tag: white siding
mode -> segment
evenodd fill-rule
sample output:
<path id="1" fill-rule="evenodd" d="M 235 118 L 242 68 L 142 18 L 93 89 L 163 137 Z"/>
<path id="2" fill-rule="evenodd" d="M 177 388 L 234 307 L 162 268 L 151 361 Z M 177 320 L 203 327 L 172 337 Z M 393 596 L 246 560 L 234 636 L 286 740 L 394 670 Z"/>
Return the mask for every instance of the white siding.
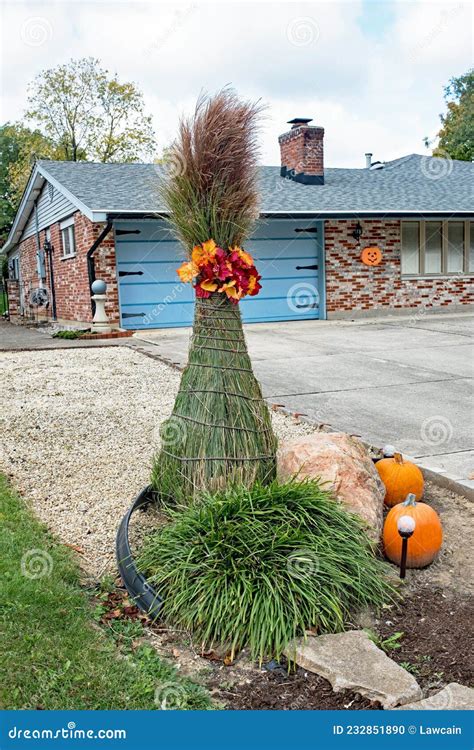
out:
<path id="1" fill-rule="evenodd" d="M 77 207 L 73 204 L 60 192 L 46 181 L 38 199 L 38 228 L 41 230 L 77 211 Z M 34 234 L 36 230 L 34 211 L 32 211 L 24 230 L 21 240 Z"/>

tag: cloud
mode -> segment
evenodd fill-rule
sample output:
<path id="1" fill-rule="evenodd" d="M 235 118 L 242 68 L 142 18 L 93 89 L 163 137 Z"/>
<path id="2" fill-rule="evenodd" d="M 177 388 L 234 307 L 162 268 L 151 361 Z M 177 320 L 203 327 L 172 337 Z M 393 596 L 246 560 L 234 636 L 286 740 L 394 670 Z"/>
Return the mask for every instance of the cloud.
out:
<path id="1" fill-rule="evenodd" d="M 436 132 L 439 112 L 443 111 L 442 90 L 448 79 L 467 70 L 471 59 L 471 7 L 464 3 L 401 2 L 383 3 L 384 8 L 366 2 L 214 3 L 183 2 L 169 5 L 153 2 L 73 2 L 49 3 L 37 2 L 4 5 L 3 118 L 18 119 L 26 102 L 26 85 L 41 69 L 64 62 L 71 57 L 96 56 L 122 79 L 133 80 L 142 88 L 162 146 L 172 139 L 181 111 L 190 111 L 201 90 L 213 91 L 231 82 L 243 96 L 263 99 L 270 106 L 261 137 L 265 163 L 278 163 L 277 135 L 285 129 L 286 120 L 297 115 L 311 117 L 326 129 L 326 164 L 333 166 L 363 166 L 365 150 L 373 151 L 377 158 L 387 159 L 423 149 L 422 136 Z"/>

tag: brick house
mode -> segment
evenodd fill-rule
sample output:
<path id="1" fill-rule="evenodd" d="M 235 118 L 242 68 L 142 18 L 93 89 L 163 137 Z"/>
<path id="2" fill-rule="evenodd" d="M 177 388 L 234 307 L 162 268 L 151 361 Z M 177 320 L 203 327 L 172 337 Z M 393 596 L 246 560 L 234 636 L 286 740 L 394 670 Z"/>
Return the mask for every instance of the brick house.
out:
<path id="1" fill-rule="evenodd" d="M 373 162 L 369 153 L 363 169 L 325 168 L 324 161 L 324 130 L 305 119 L 291 120 L 291 129 L 280 137 L 281 167 L 261 167 L 261 218 L 248 246 L 264 279 L 260 294 L 241 303 L 244 320 L 249 322 L 346 317 L 392 313 L 409 309 L 456 310 L 474 302 L 474 207 L 472 192 L 474 169 L 473 164 L 412 154 L 387 163 Z M 175 271 L 185 255 L 168 228 L 158 188 L 164 167 L 150 164 L 109 164 L 39 161 L 35 164 L 4 250 L 8 255 L 9 279 L 7 283 L 11 320 L 48 318 L 63 324 L 86 325 L 92 320 L 90 284 L 96 277 L 107 281 L 107 311 L 112 324 L 129 329 L 172 327 L 191 324 L 193 312 L 192 287 L 180 283 Z"/>

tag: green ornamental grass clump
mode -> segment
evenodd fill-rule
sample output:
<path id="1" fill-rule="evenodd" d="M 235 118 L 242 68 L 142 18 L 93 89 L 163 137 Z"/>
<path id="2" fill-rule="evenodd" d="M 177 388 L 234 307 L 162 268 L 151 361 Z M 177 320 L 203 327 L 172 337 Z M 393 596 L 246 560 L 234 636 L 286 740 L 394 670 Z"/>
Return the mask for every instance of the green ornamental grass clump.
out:
<path id="1" fill-rule="evenodd" d="M 256 485 L 250 489 L 243 486 L 231 487 L 218 493 L 206 493 L 193 505 L 183 509 L 169 509 L 170 522 L 154 532 L 145 543 L 137 563 L 164 600 L 163 617 L 168 624 L 192 631 L 195 637 L 207 647 L 224 644 L 233 655 L 247 645 L 253 657 L 261 662 L 266 658 L 279 657 L 291 639 L 309 628 L 316 628 L 319 633 L 341 631 L 359 606 L 370 605 L 376 608 L 392 598 L 393 592 L 385 577 L 386 565 L 375 557 L 373 546 L 360 519 L 346 511 L 318 482 L 312 480 L 292 481 L 284 484 Z"/>

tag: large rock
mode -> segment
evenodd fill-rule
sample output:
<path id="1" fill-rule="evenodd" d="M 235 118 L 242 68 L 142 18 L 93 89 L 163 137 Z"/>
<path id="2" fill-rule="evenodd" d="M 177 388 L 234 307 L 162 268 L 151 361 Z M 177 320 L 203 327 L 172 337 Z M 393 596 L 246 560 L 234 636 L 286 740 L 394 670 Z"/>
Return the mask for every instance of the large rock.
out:
<path id="1" fill-rule="evenodd" d="M 320 478 L 329 484 L 340 501 L 369 524 L 374 537 L 379 538 L 383 523 L 383 502 L 385 494 L 385 488 L 366 449 L 359 440 L 344 433 L 330 433 L 318 432 L 290 442 L 283 443 L 278 452 L 278 476 L 281 481 L 296 475 L 300 477 Z"/>
<path id="2" fill-rule="evenodd" d="M 427 698 L 401 706 L 393 710 L 474 710 L 474 689 L 457 683 L 450 683 L 440 691 Z"/>
<path id="3" fill-rule="evenodd" d="M 297 639 L 291 643 L 285 651 L 285 655 L 300 666 L 329 680 L 335 693 L 347 689 L 365 696 L 371 700 L 380 702 L 386 710 L 401 704 L 419 700 L 422 696 L 421 689 L 412 675 L 393 661 L 381 650 L 373 642 L 364 631 L 349 631 L 344 633 L 333 634 Z"/>

